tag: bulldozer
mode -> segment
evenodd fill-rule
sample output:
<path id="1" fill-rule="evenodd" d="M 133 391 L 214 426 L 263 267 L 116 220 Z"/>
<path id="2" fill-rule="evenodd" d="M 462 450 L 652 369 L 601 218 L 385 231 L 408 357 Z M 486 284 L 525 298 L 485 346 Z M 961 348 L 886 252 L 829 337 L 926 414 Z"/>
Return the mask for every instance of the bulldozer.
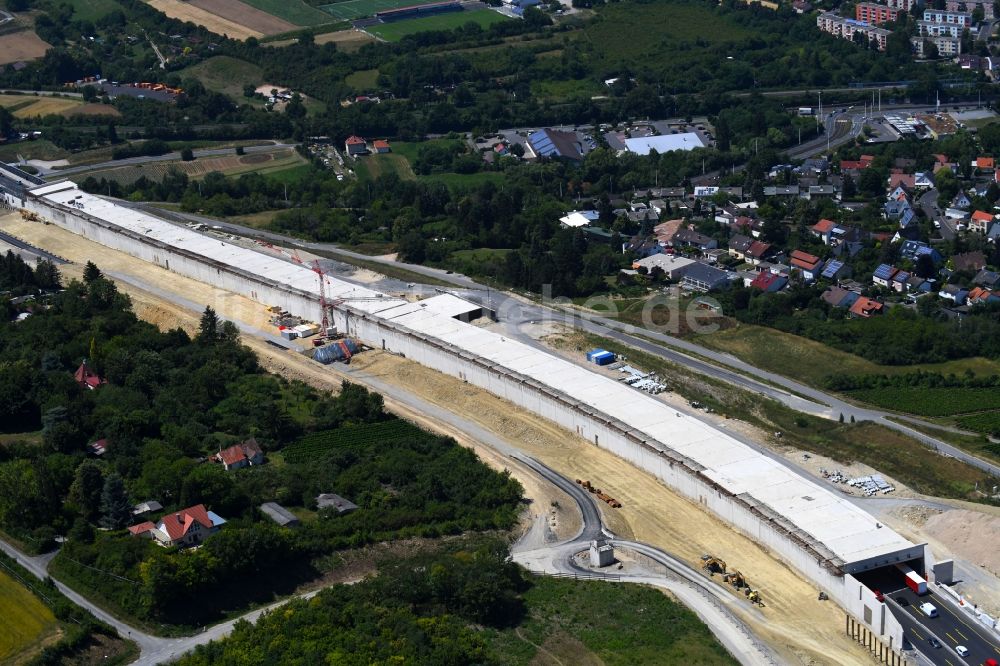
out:
<path id="1" fill-rule="evenodd" d="M 703 568 L 707 570 L 710 575 L 717 573 L 726 574 L 727 564 L 722 560 L 713 556 L 708 556 L 703 558 Z"/>

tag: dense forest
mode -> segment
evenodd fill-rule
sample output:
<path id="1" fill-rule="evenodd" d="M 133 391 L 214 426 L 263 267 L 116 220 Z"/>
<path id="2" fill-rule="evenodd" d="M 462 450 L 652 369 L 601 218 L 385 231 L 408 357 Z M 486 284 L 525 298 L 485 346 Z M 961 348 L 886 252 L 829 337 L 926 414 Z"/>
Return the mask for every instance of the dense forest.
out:
<path id="1" fill-rule="evenodd" d="M 265 373 L 250 350 L 240 344 L 236 328 L 207 309 L 194 338 L 180 329 L 162 331 L 135 318 L 128 299 L 91 264 L 83 282 L 73 281 L 25 320 L 0 323 L 0 411 L 10 444 L 0 448 L 0 527 L 36 550 L 45 550 L 56 534 L 69 537 L 52 567 L 61 577 L 130 616 L 167 622 L 202 623 L 229 609 L 317 576 L 334 551 L 390 539 L 509 528 L 515 520 L 521 489 L 516 481 L 483 465 L 471 451 L 384 414 L 381 397 L 347 382 L 335 397 Z M 157 499 L 169 511 L 202 503 L 229 522 L 197 552 L 181 557 L 121 530 L 133 523 L 131 505 Z M 252 436 L 265 450 L 269 463 L 231 473 L 206 459 L 210 454 Z M 265 521 L 255 507 L 274 500 L 310 516 L 302 528 L 291 533 Z M 343 517 L 315 511 L 317 494 L 336 492 L 356 503 L 360 509 Z M 91 391 L 79 386 L 72 375 L 82 361 L 105 382 Z M 88 443 L 105 439 L 106 454 L 88 455 Z"/>

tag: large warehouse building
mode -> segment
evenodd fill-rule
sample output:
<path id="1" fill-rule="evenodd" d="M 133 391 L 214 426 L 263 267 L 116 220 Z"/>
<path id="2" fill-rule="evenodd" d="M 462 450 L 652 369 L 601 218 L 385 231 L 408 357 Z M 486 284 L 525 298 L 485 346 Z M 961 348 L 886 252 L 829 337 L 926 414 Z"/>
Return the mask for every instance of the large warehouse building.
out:
<path id="1" fill-rule="evenodd" d="M 888 646 L 899 649 L 903 643 L 903 629 L 870 589 L 854 578 L 906 563 L 919 573 L 931 569 L 926 545 L 912 543 L 839 495 L 704 422 L 677 411 L 656 398 L 549 353 L 466 322 L 479 307 L 446 294 L 411 303 L 325 275 L 325 295 L 333 304 L 329 318 L 339 331 L 375 347 L 391 351 L 485 389 L 553 421 L 596 446 L 603 447 L 652 474 L 669 487 L 707 509 L 797 569 L 838 602 Z M 72 182 L 62 182 L 3 193 L 7 205 L 32 211 L 42 218 L 102 244 L 171 270 L 320 322 L 319 277 L 310 268 L 248 249 L 80 191 Z"/>

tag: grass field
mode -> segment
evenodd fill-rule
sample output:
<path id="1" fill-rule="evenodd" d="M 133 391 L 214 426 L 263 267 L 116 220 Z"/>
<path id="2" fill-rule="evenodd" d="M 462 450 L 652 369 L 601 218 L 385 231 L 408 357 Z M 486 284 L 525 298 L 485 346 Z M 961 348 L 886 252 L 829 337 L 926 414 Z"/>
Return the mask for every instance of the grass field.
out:
<path id="1" fill-rule="evenodd" d="M 76 107 L 83 106 L 82 99 L 45 96 L 23 95 L 0 95 L 0 105 L 12 112 L 16 118 L 25 118 L 49 115 L 63 115 Z"/>
<path id="2" fill-rule="evenodd" d="M 330 15 L 311 6 L 300 0 L 242 0 L 247 4 L 298 26 L 311 26 L 330 22 L 334 20 Z"/>
<path id="3" fill-rule="evenodd" d="M 396 21 L 380 24 L 367 28 L 369 32 L 381 38 L 391 42 L 398 41 L 409 35 L 427 31 L 452 30 L 463 26 L 471 22 L 479 25 L 485 28 L 493 24 L 511 20 L 507 17 L 491 10 L 474 10 L 472 11 L 453 12 L 433 16 Z"/>
<path id="4" fill-rule="evenodd" d="M 115 11 L 121 10 L 121 7 L 116 0 L 64 0 L 63 4 L 69 4 L 73 9 L 73 19 L 93 22 Z"/>
<path id="5" fill-rule="evenodd" d="M 439 0 L 346 0 L 342 2 L 333 3 L 319 6 L 319 9 L 337 18 L 348 20 L 375 15 L 376 12 L 414 5 L 430 4 Z"/>
<path id="6" fill-rule="evenodd" d="M 375 180 L 382 176 L 394 173 L 404 180 L 414 180 L 416 177 L 411 168 L 409 162 L 404 155 L 397 153 L 389 153 L 364 156 L 356 160 L 356 172 L 360 180 Z"/>
<path id="7" fill-rule="evenodd" d="M 18 663 L 28 654 L 36 650 L 43 644 L 51 642 L 60 632 L 56 619 L 51 610 L 28 590 L 0 569 L 0 615 L 3 619 L 3 629 L 0 633 L 0 663 Z"/>
<path id="8" fill-rule="evenodd" d="M 0 161 L 9 162 L 17 160 L 19 155 L 27 159 L 52 160 L 67 158 L 68 152 L 47 140 L 37 139 L 38 140 L 20 142 L 0 145 Z"/>
<path id="9" fill-rule="evenodd" d="M 371 90 L 376 87 L 379 74 L 378 69 L 370 69 L 368 70 L 360 70 L 352 73 L 345 78 L 345 82 L 356 90 L 361 91 Z"/>
<path id="10" fill-rule="evenodd" d="M 861 357 L 837 350 L 812 340 L 768 328 L 741 324 L 739 327 L 696 337 L 692 341 L 716 350 L 729 353 L 758 367 L 817 386 L 823 386 L 825 378 L 836 373 L 855 375 L 868 374 L 898 375 L 922 370 L 929 372 L 962 375 L 969 369 L 977 376 L 1000 374 L 1000 363 L 984 358 L 972 358 L 941 363 L 909 366 L 885 366 L 876 364 Z"/>
<path id="11" fill-rule="evenodd" d="M 179 161 L 168 161 L 83 172 L 71 175 L 70 179 L 80 183 L 90 177 L 116 182 L 121 185 L 128 185 L 143 177 L 155 182 L 162 180 L 171 169 L 177 169 L 185 173 L 192 179 L 199 179 L 212 172 L 217 172 L 233 177 L 252 172 L 269 175 L 288 182 L 295 182 L 308 172 L 309 166 L 299 154 L 291 150 L 284 150 L 273 153 L 255 153 L 243 156 L 231 155 L 216 157 L 203 157 L 189 162 Z M 294 171 L 304 166 L 306 170 Z"/>
<path id="12" fill-rule="evenodd" d="M 197 64 L 181 70 L 181 76 L 188 76 L 198 79 L 207 89 L 222 93 L 239 100 L 244 100 L 243 93 L 244 86 L 249 85 L 256 87 L 261 84 L 263 75 L 259 67 L 251 63 L 228 56 L 221 55 L 209 58 Z"/>
<path id="13" fill-rule="evenodd" d="M 590 581 L 577 581 L 538 577 L 532 579 L 532 587 L 523 594 L 527 614 L 517 627 L 502 630 L 488 629 L 483 632 L 486 639 L 510 666 L 538 666 L 556 664 L 623 666 L 665 664 L 729 665 L 737 663 L 692 612 L 656 589 L 637 585 Z"/>

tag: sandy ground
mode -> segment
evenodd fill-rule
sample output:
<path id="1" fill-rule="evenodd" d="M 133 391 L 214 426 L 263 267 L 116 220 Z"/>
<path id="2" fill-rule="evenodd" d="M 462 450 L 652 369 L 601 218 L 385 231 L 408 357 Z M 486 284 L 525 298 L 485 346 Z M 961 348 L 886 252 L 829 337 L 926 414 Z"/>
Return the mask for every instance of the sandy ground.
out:
<path id="1" fill-rule="evenodd" d="M 587 478 L 623 503 L 622 509 L 604 508 L 608 525 L 614 532 L 654 544 L 696 565 L 703 553 L 713 553 L 741 571 L 763 596 L 766 625 L 745 618 L 791 664 L 870 664 L 866 651 L 842 634 L 843 612 L 833 603 L 816 601 L 817 589 L 751 540 L 736 533 L 696 505 L 674 494 L 651 476 L 545 420 L 485 392 L 407 360 L 381 352 L 369 352 L 355 357 L 355 367 L 483 426 L 571 478 Z M 62 268 L 67 276 L 79 275 L 83 261 L 92 260 L 106 272 L 135 275 L 196 305 L 210 304 L 222 315 L 268 331 L 267 314 L 262 306 L 247 299 L 183 277 L 99 245 L 54 226 L 22 221 L 17 214 L 0 218 L 0 228 L 79 263 Z M 509 460 L 444 426 L 386 401 L 391 408 L 416 421 L 452 435 L 473 448 L 491 465 L 508 468 L 524 484 L 532 502 L 524 528 L 544 519 L 558 536 L 570 536 L 578 527 L 578 519 L 564 514 L 561 508 L 571 505 L 568 498 L 540 484 Z M 303 356 L 278 350 L 246 334 L 243 340 L 258 353 L 267 369 L 334 391 L 342 379 L 335 369 L 321 367 Z M 199 314 L 120 281 L 118 286 L 133 297 L 137 314 L 160 326 L 181 326 L 193 331 Z M 553 515 L 553 501 L 561 506 Z"/>
<path id="2" fill-rule="evenodd" d="M 251 37 L 261 38 L 265 35 L 261 32 L 257 31 L 230 20 L 221 17 L 181 0 L 150 0 L 148 4 L 170 17 L 183 21 L 189 21 L 201 26 L 214 33 L 236 39 L 245 40 Z"/>
<path id="3" fill-rule="evenodd" d="M 0 65 L 22 61 L 29 61 L 42 57 L 51 46 L 36 35 L 32 30 L 23 31 L 0 36 Z"/>

